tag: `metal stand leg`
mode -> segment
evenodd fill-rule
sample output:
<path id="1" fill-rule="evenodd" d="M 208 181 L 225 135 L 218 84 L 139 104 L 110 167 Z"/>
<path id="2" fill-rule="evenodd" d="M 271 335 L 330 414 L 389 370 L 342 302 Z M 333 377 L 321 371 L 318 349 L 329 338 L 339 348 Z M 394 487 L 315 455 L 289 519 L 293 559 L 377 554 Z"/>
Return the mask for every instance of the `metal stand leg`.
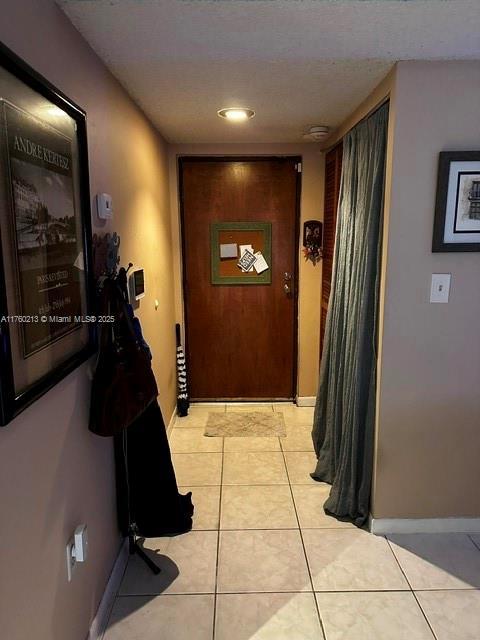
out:
<path id="1" fill-rule="evenodd" d="M 136 537 L 134 533 L 129 534 L 129 551 L 130 555 L 137 554 L 145 563 L 154 574 L 157 575 L 161 573 L 161 569 L 149 558 L 145 552 L 139 545 L 136 540 Z"/>
<path id="2" fill-rule="evenodd" d="M 130 487 L 129 480 L 128 457 L 128 452 L 126 430 L 123 433 L 123 444 L 124 462 L 126 478 L 127 492 L 128 518 L 128 529 L 129 551 L 130 555 L 137 554 L 145 563 L 154 574 L 158 575 L 162 570 L 153 562 L 139 545 L 137 541 L 137 525 L 131 520 L 130 501 Z"/>

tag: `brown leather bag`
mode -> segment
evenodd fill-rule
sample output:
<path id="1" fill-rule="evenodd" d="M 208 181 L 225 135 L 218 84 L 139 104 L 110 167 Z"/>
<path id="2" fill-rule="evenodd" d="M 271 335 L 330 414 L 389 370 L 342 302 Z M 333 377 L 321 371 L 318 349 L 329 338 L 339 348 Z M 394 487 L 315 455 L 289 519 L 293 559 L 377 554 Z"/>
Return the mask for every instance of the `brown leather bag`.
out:
<path id="1" fill-rule="evenodd" d="M 149 357 L 136 335 L 122 294 L 117 284 L 112 281 L 105 281 L 103 289 L 103 302 L 102 306 L 105 316 L 114 316 L 115 322 L 100 324 L 99 354 L 92 384 L 89 429 L 94 433 L 101 436 L 114 436 L 125 429 L 140 416 L 147 407 L 159 394 Z"/>

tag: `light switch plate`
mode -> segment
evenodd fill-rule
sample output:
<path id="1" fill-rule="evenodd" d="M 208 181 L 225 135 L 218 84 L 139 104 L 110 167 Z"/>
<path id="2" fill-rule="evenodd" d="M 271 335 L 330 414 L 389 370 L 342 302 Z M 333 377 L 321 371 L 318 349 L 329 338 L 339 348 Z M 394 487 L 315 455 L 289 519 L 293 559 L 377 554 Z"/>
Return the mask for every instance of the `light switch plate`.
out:
<path id="1" fill-rule="evenodd" d="M 106 193 L 99 193 L 96 197 L 97 209 L 98 217 L 103 220 L 110 220 L 113 216 L 113 209 L 112 196 Z"/>
<path id="2" fill-rule="evenodd" d="M 449 295 L 451 279 L 451 274 L 432 274 L 430 300 L 431 303 L 449 303 Z"/>

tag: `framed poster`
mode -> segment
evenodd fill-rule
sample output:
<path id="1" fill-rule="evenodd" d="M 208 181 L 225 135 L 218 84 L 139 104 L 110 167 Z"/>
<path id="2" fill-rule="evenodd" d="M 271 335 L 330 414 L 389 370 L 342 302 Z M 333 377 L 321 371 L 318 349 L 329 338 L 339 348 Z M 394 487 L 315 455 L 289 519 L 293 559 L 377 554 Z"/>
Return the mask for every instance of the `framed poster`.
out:
<path id="1" fill-rule="evenodd" d="M 480 151 L 440 152 L 439 163 L 436 204 L 432 249 L 433 252 L 461 252 L 480 251 Z"/>
<path id="2" fill-rule="evenodd" d="M 239 284 L 258 285 L 271 283 L 271 262 L 272 258 L 271 245 L 271 238 L 272 230 L 270 222 L 216 222 L 211 224 L 210 232 L 211 238 L 211 282 L 215 285 L 235 285 Z"/>
<path id="3" fill-rule="evenodd" d="M 90 245 L 91 241 L 88 168 L 85 112 L 67 98 L 7 49 L 1 46 L 0 51 L 0 296 L 0 328 L 1 334 L 0 369 L 0 424 L 4 425 L 92 354 L 95 348 L 94 326 L 91 322 L 92 294 Z"/>

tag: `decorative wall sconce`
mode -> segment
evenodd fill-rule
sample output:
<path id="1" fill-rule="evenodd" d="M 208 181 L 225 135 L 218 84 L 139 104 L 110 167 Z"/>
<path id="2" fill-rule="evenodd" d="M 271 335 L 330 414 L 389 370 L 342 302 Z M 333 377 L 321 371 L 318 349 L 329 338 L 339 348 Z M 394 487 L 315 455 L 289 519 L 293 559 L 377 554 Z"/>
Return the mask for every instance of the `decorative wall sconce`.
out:
<path id="1" fill-rule="evenodd" d="M 320 261 L 323 256 L 322 249 L 322 222 L 316 220 L 305 221 L 303 228 L 303 252 L 306 261 L 311 261 L 315 265 Z"/>

